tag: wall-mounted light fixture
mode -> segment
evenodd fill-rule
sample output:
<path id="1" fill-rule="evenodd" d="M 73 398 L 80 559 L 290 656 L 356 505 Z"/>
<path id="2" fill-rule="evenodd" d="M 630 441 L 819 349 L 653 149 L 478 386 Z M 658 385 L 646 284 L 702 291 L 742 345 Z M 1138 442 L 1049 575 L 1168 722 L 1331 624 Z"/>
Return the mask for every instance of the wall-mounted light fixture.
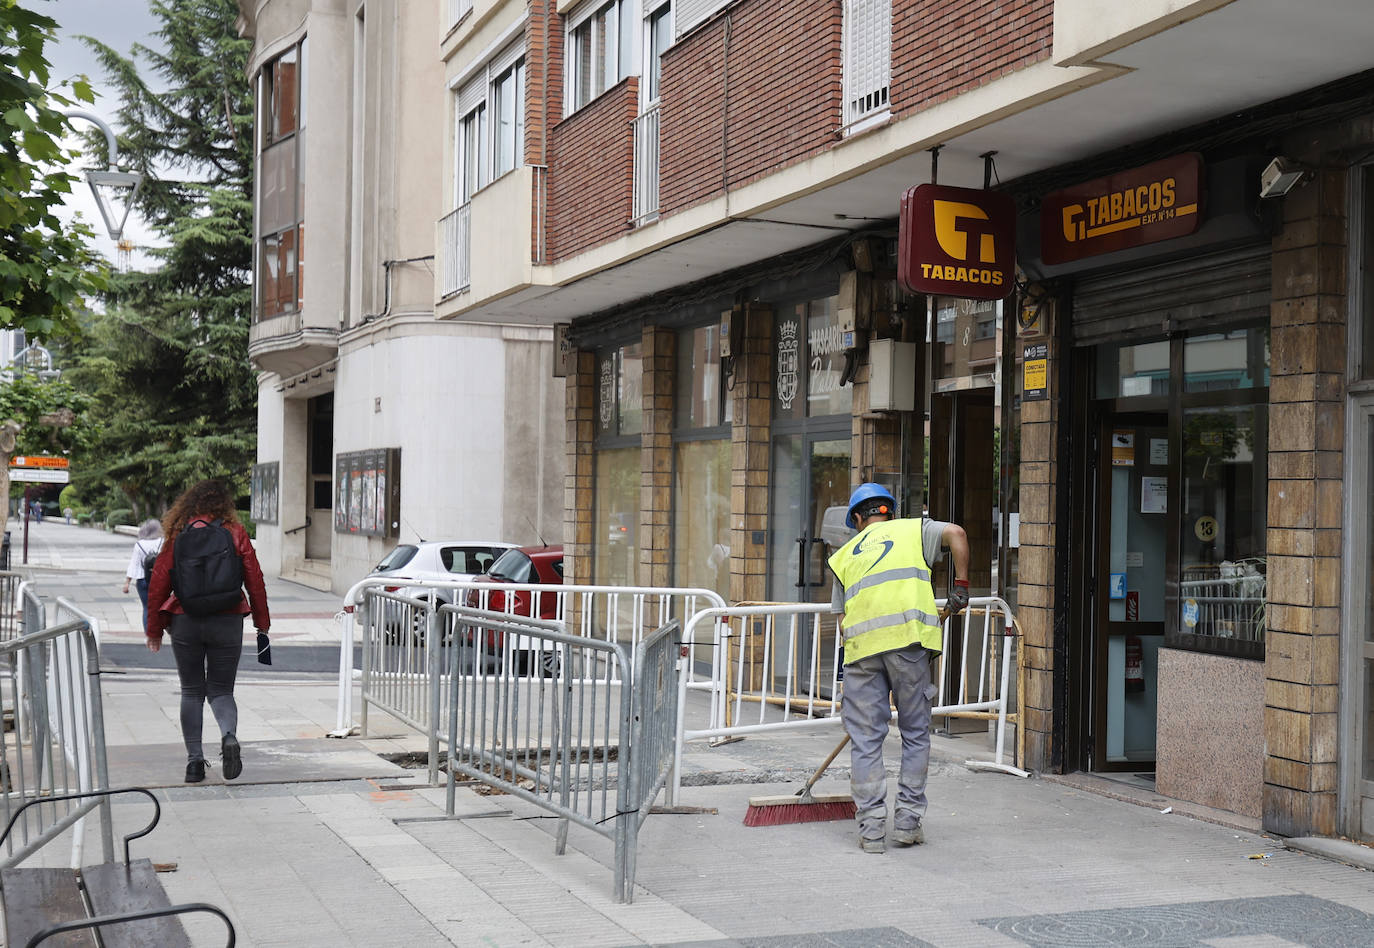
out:
<path id="1" fill-rule="evenodd" d="M 1269 198 L 1282 197 L 1299 185 L 1306 182 L 1312 175 L 1312 171 L 1296 161 L 1281 156 L 1275 158 L 1265 167 L 1260 176 L 1260 198 Z"/>

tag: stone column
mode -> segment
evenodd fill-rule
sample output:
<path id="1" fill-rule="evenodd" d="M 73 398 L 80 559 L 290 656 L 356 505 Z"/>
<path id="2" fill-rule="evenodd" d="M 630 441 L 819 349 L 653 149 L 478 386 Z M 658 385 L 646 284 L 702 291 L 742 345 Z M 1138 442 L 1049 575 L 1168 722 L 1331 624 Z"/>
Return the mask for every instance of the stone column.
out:
<path id="1" fill-rule="evenodd" d="M 647 325 L 642 332 L 643 410 L 640 516 L 640 544 L 637 585 L 670 586 L 672 491 L 672 463 L 673 381 L 675 369 L 676 334 L 668 330 Z"/>
<path id="2" fill-rule="evenodd" d="M 571 584 L 590 584 L 593 548 L 594 470 L 594 451 L 597 387 L 595 352 L 577 351 L 573 355 L 571 372 L 566 379 L 566 456 L 564 529 L 565 581 Z"/>
<path id="3" fill-rule="evenodd" d="M 1336 828 L 1338 786 L 1343 435 L 1346 358 L 1346 171 L 1321 171 L 1312 182 L 1283 198 L 1284 228 L 1274 240 L 1268 469 L 1267 608 L 1263 822 L 1265 830 L 1289 836 L 1332 835 Z"/>
<path id="4" fill-rule="evenodd" d="M 1021 643 L 1025 687 L 1020 702 L 1021 723 L 1025 733 L 1025 761 L 1021 766 L 1034 770 L 1050 770 L 1053 758 L 1054 668 L 1054 566 L 1058 533 L 1055 498 L 1057 478 L 1068 474 L 1055 455 L 1059 429 L 1058 380 L 1061 358 L 1068 358 L 1069 353 L 1061 353 L 1055 335 L 1056 313 L 1050 310 L 1042 318 L 1043 337 L 1014 339 L 1012 345 L 1043 341 L 1047 344 L 1049 398 L 1021 401 L 1020 517 L 1019 580 L 1017 615 L 1023 635 Z"/>
<path id="5" fill-rule="evenodd" d="M 732 465 L 730 533 L 731 561 L 730 602 L 761 601 L 766 596 L 767 552 L 766 534 L 769 517 L 769 490 L 772 383 L 772 341 L 773 319 L 771 308 L 757 304 L 745 304 L 733 317 L 744 321 L 739 354 L 735 356 L 732 396 L 731 461 Z"/>

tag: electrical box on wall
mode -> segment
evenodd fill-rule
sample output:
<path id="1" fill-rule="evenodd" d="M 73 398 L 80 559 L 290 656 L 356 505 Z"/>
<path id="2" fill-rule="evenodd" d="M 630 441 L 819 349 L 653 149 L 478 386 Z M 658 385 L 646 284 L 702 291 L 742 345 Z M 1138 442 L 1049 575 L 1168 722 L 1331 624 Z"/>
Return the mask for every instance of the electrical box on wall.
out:
<path id="1" fill-rule="evenodd" d="M 872 342 L 869 347 L 870 369 L 869 394 L 870 409 L 880 411 L 911 411 L 915 409 L 916 344 L 887 339 L 879 339 Z"/>
<path id="2" fill-rule="evenodd" d="M 726 310 L 722 312 L 719 330 L 719 354 L 721 358 L 732 358 L 739 347 L 739 334 L 742 330 L 742 314 L 737 313 L 733 310 Z"/>

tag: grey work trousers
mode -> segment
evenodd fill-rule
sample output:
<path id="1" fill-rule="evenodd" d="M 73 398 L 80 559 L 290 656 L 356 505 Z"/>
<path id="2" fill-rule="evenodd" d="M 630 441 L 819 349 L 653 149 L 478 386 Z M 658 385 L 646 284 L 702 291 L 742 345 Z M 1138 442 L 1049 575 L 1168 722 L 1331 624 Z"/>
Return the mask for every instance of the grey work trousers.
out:
<path id="1" fill-rule="evenodd" d="M 931 680 L 929 652 L 918 644 L 878 654 L 844 665 L 842 720 L 851 740 L 851 784 L 861 836 L 870 840 L 886 836 L 886 771 L 882 755 L 891 716 L 890 694 L 896 706 L 898 725 L 903 742 L 893 825 L 907 830 L 920 823 L 927 809 L 926 789 L 930 750 L 931 702 L 936 691 Z"/>

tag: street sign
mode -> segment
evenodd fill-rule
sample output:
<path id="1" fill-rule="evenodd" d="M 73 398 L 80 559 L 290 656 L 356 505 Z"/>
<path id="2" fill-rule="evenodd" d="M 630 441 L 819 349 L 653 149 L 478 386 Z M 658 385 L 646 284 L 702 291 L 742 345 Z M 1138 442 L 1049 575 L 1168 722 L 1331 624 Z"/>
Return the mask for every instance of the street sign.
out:
<path id="1" fill-rule="evenodd" d="M 50 469 L 22 468 L 9 470 L 9 477 L 12 482 L 29 482 L 67 484 L 70 480 L 70 471 L 63 469 Z"/>
<path id="2" fill-rule="evenodd" d="M 9 464 L 10 468 L 35 468 L 68 469 L 70 465 L 69 459 L 64 457 L 48 456 L 20 456 L 11 457 Z"/>

